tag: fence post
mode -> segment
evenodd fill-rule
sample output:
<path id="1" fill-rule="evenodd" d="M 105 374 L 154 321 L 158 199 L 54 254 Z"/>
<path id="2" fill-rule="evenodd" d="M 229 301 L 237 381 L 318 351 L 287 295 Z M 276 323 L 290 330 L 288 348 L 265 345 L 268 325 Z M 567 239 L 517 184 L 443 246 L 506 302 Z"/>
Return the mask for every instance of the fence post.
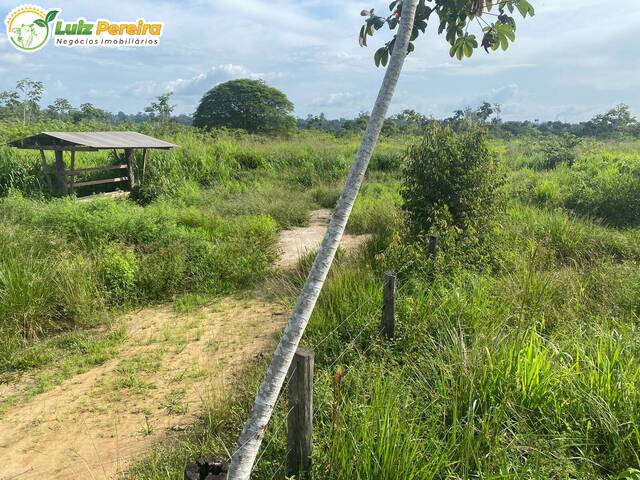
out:
<path id="1" fill-rule="evenodd" d="M 393 272 L 386 272 L 384 278 L 384 286 L 383 295 L 384 299 L 383 304 L 383 312 L 380 327 L 380 331 L 383 337 L 387 339 L 393 339 L 395 332 L 395 300 L 396 274 Z"/>
<path id="2" fill-rule="evenodd" d="M 55 150 L 55 163 L 56 175 L 59 187 L 62 193 L 66 195 L 67 189 L 67 181 L 64 161 L 63 154 L 63 150 Z"/>
<path id="3" fill-rule="evenodd" d="M 129 183 L 130 190 L 133 190 L 135 186 L 134 169 L 133 161 L 134 163 L 133 154 L 133 150 L 129 148 L 124 149 L 124 158 L 126 161 L 128 173 Z"/>
<path id="4" fill-rule="evenodd" d="M 300 471 L 309 472 L 312 460 L 313 403 L 314 350 L 305 348 L 298 348 L 294 356 L 290 369 L 290 377 L 288 391 L 288 462 L 288 475 L 297 475 Z"/>

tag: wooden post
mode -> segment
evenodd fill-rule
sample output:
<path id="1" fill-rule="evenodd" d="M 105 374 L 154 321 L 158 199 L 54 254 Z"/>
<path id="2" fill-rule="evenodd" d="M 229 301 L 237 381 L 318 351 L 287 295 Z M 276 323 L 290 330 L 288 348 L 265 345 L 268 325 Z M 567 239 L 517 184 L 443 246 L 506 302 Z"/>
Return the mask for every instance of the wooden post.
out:
<path id="1" fill-rule="evenodd" d="M 297 475 L 300 471 L 309 472 L 312 460 L 313 401 L 313 388 L 314 354 L 313 349 L 298 348 L 294 356 L 289 373 L 290 377 L 288 391 L 288 469 L 288 475 Z"/>
<path id="2" fill-rule="evenodd" d="M 45 153 L 43 149 L 40 149 L 41 160 L 42 166 L 43 176 L 44 176 L 50 191 L 53 189 L 51 178 L 49 174 L 48 169 L 46 162 L 46 158 Z"/>
<path id="3" fill-rule="evenodd" d="M 439 241 L 439 235 L 436 234 L 432 234 L 428 236 L 428 250 L 431 255 L 435 255 L 436 254 L 438 239 Z"/>
<path id="4" fill-rule="evenodd" d="M 142 166 L 140 183 L 141 187 L 144 183 L 144 181 L 146 169 L 147 149 L 145 147 L 143 150 L 142 162 Z"/>
<path id="5" fill-rule="evenodd" d="M 67 181 L 66 177 L 65 166 L 63 156 L 63 150 L 55 150 L 55 163 L 56 175 L 58 182 L 60 188 L 63 193 L 66 193 L 67 189 Z"/>
<path id="6" fill-rule="evenodd" d="M 386 272 L 384 277 L 383 304 L 383 310 L 380 328 L 380 332 L 385 339 L 393 339 L 395 332 L 395 298 L 396 276 L 395 272 Z"/>
<path id="7" fill-rule="evenodd" d="M 133 157 L 131 148 L 125 148 L 124 151 L 124 156 L 127 164 L 128 170 L 129 184 L 131 191 L 135 185 L 135 181 L 133 167 Z"/>
<path id="8" fill-rule="evenodd" d="M 71 151 L 70 172 L 70 177 L 69 184 L 71 192 L 74 193 L 75 175 L 76 175 L 75 170 L 75 153 L 77 153 L 73 150 Z"/>

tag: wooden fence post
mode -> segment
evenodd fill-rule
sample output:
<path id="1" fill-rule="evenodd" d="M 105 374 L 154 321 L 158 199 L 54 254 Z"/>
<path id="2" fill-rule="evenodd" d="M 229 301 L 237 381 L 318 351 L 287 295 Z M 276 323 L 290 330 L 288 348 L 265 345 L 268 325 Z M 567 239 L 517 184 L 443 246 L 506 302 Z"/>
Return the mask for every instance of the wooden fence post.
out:
<path id="1" fill-rule="evenodd" d="M 380 331 L 383 337 L 387 339 L 393 339 L 395 332 L 395 298 L 396 276 L 395 272 L 385 272 L 384 283 L 383 298 L 384 296 L 382 317 L 380 327 Z"/>
<path id="2" fill-rule="evenodd" d="M 288 455 L 287 462 L 289 475 L 296 475 L 300 472 L 310 472 L 312 456 L 313 406 L 313 388 L 314 350 L 305 348 L 298 348 L 293 359 L 289 373 L 290 377 L 288 391 Z"/>
<path id="3" fill-rule="evenodd" d="M 140 185 L 144 185 L 144 181 L 145 177 L 146 169 L 147 149 L 145 148 L 143 149 L 142 162 Z"/>
<path id="4" fill-rule="evenodd" d="M 70 177 L 68 185 L 72 193 L 76 192 L 74 187 L 76 173 L 75 170 L 75 149 L 70 152 L 71 157 L 70 166 Z"/>
<path id="5" fill-rule="evenodd" d="M 67 193 L 67 181 L 64 161 L 63 156 L 63 150 L 55 150 L 55 163 L 56 175 L 59 187 L 63 193 Z"/>
<path id="6" fill-rule="evenodd" d="M 130 190 L 133 190 L 135 183 L 133 164 L 133 150 L 130 148 L 126 148 L 124 151 L 124 157 L 126 161 L 128 172 Z"/>

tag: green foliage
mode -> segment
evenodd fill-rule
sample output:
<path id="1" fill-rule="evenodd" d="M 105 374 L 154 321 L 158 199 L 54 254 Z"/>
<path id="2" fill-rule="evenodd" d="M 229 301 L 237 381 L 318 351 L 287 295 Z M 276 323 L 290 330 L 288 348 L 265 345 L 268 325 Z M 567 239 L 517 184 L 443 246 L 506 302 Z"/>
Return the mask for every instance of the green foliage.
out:
<path id="1" fill-rule="evenodd" d="M 116 305 L 125 305 L 131 302 L 135 294 L 136 278 L 138 271 L 137 261 L 134 253 L 130 250 L 110 245 L 102 253 L 102 258 L 100 262 L 100 273 L 109 296 L 109 301 Z"/>
<path id="2" fill-rule="evenodd" d="M 420 35 L 425 33 L 432 16 L 435 12 L 439 20 L 438 34 L 445 33 L 447 42 L 451 45 L 449 55 L 461 60 L 465 57 L 471 57 L 474 51 L 480 46 L 488 53 L 490 49 L 494 51 L 500 49 L 507 50 L 510 43 L 515 42 L 516 21 L 511 15 L 517 10 L 523 18 L 535 15 L 535 10 L 528 0 L 419 0 L 417 7 L 408 50 L 410 54 L 415 48 L 413 43 Z M 397 27 L 402 16 L 402 0 L 394 0 L 389 5 L 390 15 L 386 18 L 375 14 L 373 9 L 361 11 L 361 15 L 367 18 L 360 30 L 359 37 L 360 46 L 367 46 L 367 38 L 386 25 L 393 31 Z M 375 52 L 374 59 L 376 66 L 386 66 L 395 45 L 396 34 L 392 39 Z M 483 35 L 480 43 L 475 35 L 469 32 L 469 28 L 474 23 L 478 24 Z M 491 23 L 484 19 L 490 17 Z"/>
<path id="3" fill-rule="evenodd" d="M 455 134 L 451 128 L 434 124 L 429 127 L 421 143 L 409 148 L 405 165 L 402 174 L 402 208 L 406 213 L 409 229 L 414 238 L 423 239 L 428 235 L 435 234 L 455 242 L 461 239 L 465 246 L 471 248 L 480 244 L 491 230 L 496 211 L 500 204 L 500 189 L 503 179 L 496 160 L 490 151 L 485 131 L 475 128 L 461 134 Z"/>
<path id="4" fill-rule="evenodd" d="M 627 227 L 640 224 L 638 212 L 640 184 L 640 158 L 637 154 L 637 142 L 628 142 L 615 145 L 586 143 L 571 153 L 577 157 L 571 168 L 561 165 L 552 171 L 539 173 L 527 170 L 521 170 L 514 174 L 511 186 L 512 193 L 522 199 L 551 207 L 563 207 L 579 214 L 598 218 L 613 225 Z M 539 170 L 544 164 L 545 157 L 539 153 L 541 149 L 529 149 L 529 155 L 517 161 L 515 166 L 524 165 Z"/>
<path id="5" fill-rule="evenodd" d="M 283 93 L 276 89 L 268 86 L 263 81 L 244 79 L 225 82 L 208 91 L 203 97 L 194 115 L 193 125 L 200 128 L 217 128 L 222 127 L 246 130 L 251 133 L 284 134 L 291 132 L 295 126 L 295 120 L 291 115 L 294 106 Z"/>
<path id="6" fill-rule="evenodd" d="M 575 148 L 580 144 L 580 139 L 573 135 L 569 134 L 563 134 L 565 135 L 551 137 L 544 142 L 543 147 L 544 161 L 543 168 L 548 169 L 553 169 L 560 165 L 564 165 L 571 167 L 575 163 L 577 156 Z"/>
<path id="7" fill-rule="evenodd" d="M 542 146 L 520 141 L 475 147 L 473 131 L 456 136 L 443 130 L 409 151 L 431 153 L 415 157 L 448 175 L 425 181 L 456 186 L 466 184 L 451 181 L 469 156 L 463 146 L 496 164 L 489 152 L 499 152 L 508 166 L 507 189 L 513 195 L 505 211 L 493 210 L 489 222 L 501 227 L 485 230 L 486 240 L 495 246 L 493 269 L 478 269 L 456 258 L 460 251 L 445 245 L 449 253 L 432 256 L 393 229 L 402 201 L 398 171 L 371 172 L 351 217 L 350 230 L 376 232 L 359 255 L 337 257 L 305 333 L 304 344 L 315 348 L 313 477 L 331 479 L 364 478 L 562 478 L 598 479 L 633 478 L 640 460 L 640 403 L 637 328 L 640 311 L 640 232 L 636 229 L 619 229 L 561 208 L 576 184 L 582 184 L 582 168 L 594 161 L 590 175 L 597 175 L 603 166 L 596 159 L 632 166 L 637 152 L 636 144 L 599 145 L 580 144 L 573 169 L 561 164 L 556 169 L 530 168 L 543 162 Z M 161 445 L 130 471 L 128 478 L 156 479 L 181 476 L 185 463 L 202 454 L 223 455 L 233 449 L 265 364 L 251 364 L 240 385 L 234 388 L 235 401 L 216 403 L 203 417 L 203 425 L 181 442 Z M 218 200 L 231 205 L 260 197 L 252 209 L 266 209 L 269 197 L 280 203 L 281 185 L 294 185 L 299 168 L 314 168 L 308 198 L 328 206 L 335 198 L 336 186 L 317 182 L 326 164 L 291 141 L 291 145 L 250 145 L 263 153 L 277 172 L 296 171 L 281 184 L 268 167 L 242 171 L 252 182 L 244 189 L 242 181 L 210 193 L 185 188 L 176 198 L 185 210 Z M 263 450 L 253 475 L 257 478 L 285 479 L 287 404 L 282 398 L 267 429 Z M 383 342 L 379 335 L 382 276 L 386 268 L 398 271 L 396 338 Z M 283 281 L 286 302 L 297 293 L 314 257 L 308 255 Z M 184 215 L 190 225 L 207 223 L 192 211 Z M 199 305 L 199 297 L 183 303 Z M 618 165 L 615 176 L 627 173 Z"/>

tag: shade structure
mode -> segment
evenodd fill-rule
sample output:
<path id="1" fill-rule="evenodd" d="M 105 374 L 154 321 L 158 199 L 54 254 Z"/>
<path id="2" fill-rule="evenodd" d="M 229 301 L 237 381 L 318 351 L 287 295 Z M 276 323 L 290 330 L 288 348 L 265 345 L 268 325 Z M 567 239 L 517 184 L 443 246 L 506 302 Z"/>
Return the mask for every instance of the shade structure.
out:
<path id="1" fill-rule="evenodd" d="M 102 149 L 127 149 L 131 148 L 164 149 L 171 149 L 177 145 L 136 132 L 126 131 L 110 131 L 106 132 L 42 132 L 35 135 L 11 142 L 7 145 L 22 149 L 94 151 Z"/>
<path id="2" fill-rule="evenodd" d="M 15 148 L 40 150 L 43 174 L 49 186 L 53 188 L 52 176 L 55 178 L 58 189 L 63 192 L 74 192 L 76 188 L 107 184 L 126 183 L 130 189 L 134 189 L 135 183 L 133 161 L 133 149 L 142 149 L 140 185 L 144 182 L 144 177 L 148 150 L 153 149 L 169 150 L 177 145 L 136 132 L 128 131 L 108 131 L 106 132 L 44 132 L 7 143 Z M 106 149 L 113 150 L 118 163 L 114 165 L 77 169 L 75 165 L 76 152 L 88 151 L 93 152 Z M 111 177 L 77 181 L 78 176 L 95 174 L 107 171 L 116 171 Z M 55 151 L 55 171 L 48 169 L 45 151 Z M 70 152 L 70 169 L 66 168 L 63 152 Z M 123 155 L 119 156 L 116 150 L 123 150 Z"/>

